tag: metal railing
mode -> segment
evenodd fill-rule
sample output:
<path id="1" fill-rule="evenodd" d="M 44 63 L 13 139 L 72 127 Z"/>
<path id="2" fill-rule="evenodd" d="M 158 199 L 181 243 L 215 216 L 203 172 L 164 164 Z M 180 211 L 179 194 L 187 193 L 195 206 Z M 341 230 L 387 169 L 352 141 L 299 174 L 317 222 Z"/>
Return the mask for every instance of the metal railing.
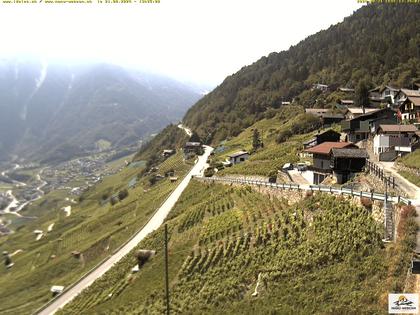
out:
<path id="1" fill-rule="evenodd" d="M 332 194 L 343 195 L 348 195 L 354 197 L 363 197 L 368 198 L 372 200 L 384 201 L 394 203 L 403 203 L 411 206 L 411 200 L 400 196 L 386 195 L 381 193 L 361 191 L 350 188 L 336 187 L 321 185 L 301 185 L 293 183 L 271 183 L 267 181 L 244 179 L 233 178 L 227 177 L 199 177 L 195 176 L 194 178 L 205 181 L 214 182 L 223 182 L 248 185 L 253 185 L 285 190 L 310 191 L 315 191 L 324 192 Z"/>

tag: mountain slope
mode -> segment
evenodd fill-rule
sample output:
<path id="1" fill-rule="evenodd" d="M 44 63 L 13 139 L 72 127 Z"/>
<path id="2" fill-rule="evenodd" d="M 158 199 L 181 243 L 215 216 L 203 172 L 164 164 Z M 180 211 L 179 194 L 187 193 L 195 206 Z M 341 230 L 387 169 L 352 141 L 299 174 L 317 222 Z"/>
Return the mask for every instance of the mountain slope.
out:
<path id="1" fill-rule="evenodd" d="M 0 146 L 1 158 L 6 158 L 12 154 L 33 159 L 60 160 L 95 149 L 95 143 L 100 140 L 108 141 L 115 147 L 134 143 L 151 134 L 158 131 L 168 123 L 179 120 L 185 112 L 200 96 L 194 90 L 175 81 L 164 77 L 131 71 L 115 66 L 105 64 L 71 67 L 45 63 L 41 61 L 20 62 L 15 60 L 0 62 Z"/>
<path id="2" fill-rule="evenodd" d="M 343 198 L 320 194 L 304 198 L 295 204 L 271 194 L 270 198 L 248 187 L 225 186 L 220 184 L 205 184 L 194 180 L 183 194 L 168 218 L 170 301 L 171 313 L 178 314 L 302 314 L 327 313 L 336 314 L 359 313 L 381 313 L 387 308 L 384 294 L 390 291 L 400 292 L 404 286 L 412 248 L 415 243 L 416 224 L 413 217 L 407 216 L 399 227 L 401 239 L 394 245 L 384 248 L 381 239 L 381 228 L 368 211 Z M 95 282 L 61 310 L 58 314 L 76 314 L 82 312 L 93 314 L 113 313 L 130 314 L 163 314 L 165 309 L 163 231 L 162 226 L 139 244 L 138 249 L 157 249 L 157 254 L 134 274 L 130 271 L 136 264 L 135 251 L 125 257 L 101 278 Z M 253 295 L 258 279 L 260 279 L 257 296 Z"/>
<path id="3" fill-rule="evenodd" d="M 308 90 L 313 83 L 321 83 L 354 87 L 363 79 L 375 84 L 392 83 L 402 86 L 411 86 L 411 80 L 420 78 L 420 7 L 416 5 L 375 5 L 371 4 L 363 7 L 342 22 L 307 38 L 288 50 L 263 57 L 252 65 L 244 67 L 232 76 L 227 77 L 221 85 L 204 97 L 188 111 L 184 119 L 186 124 L 197 132 L 209 142 L 217 143 L 229 136 L 235 136 L 243 129 L 261 118 L 263 112 L 270 108 L 280 107 L 282 101 L 290 101 L 295 97 L 296 102 L 306 106 L 313 106 L 313 92 L 317 97 L 317 92 Z"/>

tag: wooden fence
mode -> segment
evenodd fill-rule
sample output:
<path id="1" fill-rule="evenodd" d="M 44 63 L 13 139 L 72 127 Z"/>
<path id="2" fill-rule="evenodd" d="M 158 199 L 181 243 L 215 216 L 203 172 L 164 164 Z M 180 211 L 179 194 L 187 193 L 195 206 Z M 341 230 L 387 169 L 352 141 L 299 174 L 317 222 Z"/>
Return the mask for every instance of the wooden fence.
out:
<path id="1" fill-rule="evenodd" d="M 367 159 L 365 168 L 372 174 L 380 179 L 380 180 L 384 182 L 384 184 L 395 189 L 396 186 L 395 181 L 395 177 L 391 176 L 386 176 L 384 170 L 376 164 L 368 160 Z"/>

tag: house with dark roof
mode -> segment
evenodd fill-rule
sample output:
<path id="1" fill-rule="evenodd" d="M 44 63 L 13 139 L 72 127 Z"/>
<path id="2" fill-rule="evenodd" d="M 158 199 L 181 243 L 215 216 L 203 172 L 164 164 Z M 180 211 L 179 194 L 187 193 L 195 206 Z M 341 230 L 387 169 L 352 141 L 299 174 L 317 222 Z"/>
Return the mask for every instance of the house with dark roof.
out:
<path id="1" fill-rule="evenodd" d="M 313 172 L 313 184 L 319 184 L 329 175 L 333 174 L 334 170 L 331 165 L 331 157 L 332 149 L 357 148 L 357 146 L 352 143 L 346 142 L 324 142 L 320 144 L 310 148 L 306 149 L 305 152 L 312 154 L 313 160 L 313 164 L 308 169 Z"/>
<path id="2" fill-rule="evenodd" d="M 335 113 L 331 112 L 331 109 L 317 108 L 309 108 L 304 110 L 307 114 L 311 114 L 317 117 L 321 118 L 323 125 L 329 126 L 335 123 L 339 123 L 340 122 L 345 118 L 343 114 L 339 113 Z"/>
<path id="3" fill-rule="evenodd" d="M 339 104 L 347 106 L 354 106 L 354 102 L 353 100 L 345 99 L 340 99 L 339 102 Z"/>
<path id="4" fill-rule="evenodd" d="M 420 97 L 420 90 L 415 90 L 401 88 L 395 97 L 395 102 L 397 106 L 404 102 L 408 97 Z"/>
<path id="5" fill-rule="evenodd" d="M 352 107 L 348 107 L 344 115 L 346 120 L 347 119 L 352 119 L 356 117 L 360 116 L 364 114 L 372 112 L 377 110 L 377 108 L 370 108 Z"/>
<path id="6" fill-rule="evenodd" d="M 379 91 L 382 99 L 392 104 L 396 103 L 395 102 L 395 97 L 398 93 L 400 90 L 400 89 L 389 85 L 385 85 L 387 86 L 382 87 Z"/>
<path id="7" fill-rule="evenodd" d="M 345 119 L 345 117 L 343 114 L 339 113 L 327 113 L 323 115 L 322 120 L 322 124 L 325 126 L 331 126 L 331 125 L 340 123 L 341 121 Z"/>
<path id="8" fill-rule="evenodd" d="M 371 103 L 377 105 L 383 102 L 384 102 L 384 100 L 381 95 L 380 90 L 381 89 L 379 86 L 374 88 L 370 90 L 369 91 L 369 99 Z"/>
<path id="9" fill-rule="evenodd" d="M 315 90 L 327 91 L 329 87 L 328 85 L 324 84 L 317 83 L 312 85 L 312 89 Z"/>
<path id="10" fill-rule="evenodd" d="M 346 182 L 353 177 L 355 173 L 362 172 L 366 164 L 366 161 L 369 157 L 366 149 L 354 148 L 331 148 L 331 167 L 333 171 L 333 175 L 335 178 L 338 184 L 342 184 Z"/>
<path id="11" fill-rule="evenodd" d="M 204 151 L 202 143 L 198 142 L 193 142 L 189 141 L 184 145 L 183 150 L 184 158 L 187 159 L 193 158 L 194 156 L 203 154 Z"/>
<path id="12" fill-rule="evenodd" d="M 202 144 L 199 142 L 186 142 L 185 146 L 184 147 L 184 153 L 188 153 L 192 152 L 196 153 L 198 150 L 202 149 Z"/>
<path id="13" fill-rule="evenodd" d="M 176 153 L 176 151 L 172 149 L 165 149 L 164 151 L 163 149 L 162 156 L 167 157 L 168 157 Z"/>
<path id="14" fill-rule="evenodd" d="M 355 91 L 355 89 L 351 88 L 343 87 L 339 87 L 339 88 L 338 90 L 345 93 L 354 93 Z"/>
<path id="15" fill-rule="evenodd" d="M 341 134 L 331 129 L 326 130 L 326 131 L 319 133 L 309 140 L 304 142 L 303 141 L 304 149 L 307 149 L 315 146 L 325 142 L 339 142 Z"/>
<path id="16" fill-rule="evenodd" d="M 229 162 L 233 165 L 246 161 L 249 157 L 249 153 L 246 151 L 241 151 L 237 152 L 228 156 L 229 160 Z"/>
<path id="17" fill-rule="evenodd" d="M 314 115 L 315 116 L 320 117 L 320 118 L 325 114 L 331 111 L 329 110 L 331 109 L 319 108 L 307 108 L 306 110 L 305 108 L 305 113 Z"/>
<path id="18" fill-rule="evenodd" d="M 398 104 L 398 110 L 401 116 L 401 120 L 417 122 L 420 122 L 420 94 L 419 92 L 419 96 L 407 96 L 403 101 Z"/>
<path id="19" fill-rule="evenodd" d="M 346 133 L 346 140 L 352 142 L 356 142 L 367 139 L 371 138 L 375 134 L 378 129 L 380 124 L 395 124 L 397 121 L 396 112 L 388 107 L 383 109 L 377 109 L 350 119 L 345 120 L 341 122 L 342 132 Z"/>
<path id="20" fill-rule="evenodd" d="M 417 148 L 419 144 L 419 140 L 418 131 L 417 127 L 413 125 L 408 125 L 395 124 L 391 125 L 380 125 L 378 129 L 377 133 L 374 137 L 373 142 L 374 155 L 378 155 L 380 161 L 387 161 L 395 159 L 398 155 L 402 155 L 409 153 L 413 151 Z"/>

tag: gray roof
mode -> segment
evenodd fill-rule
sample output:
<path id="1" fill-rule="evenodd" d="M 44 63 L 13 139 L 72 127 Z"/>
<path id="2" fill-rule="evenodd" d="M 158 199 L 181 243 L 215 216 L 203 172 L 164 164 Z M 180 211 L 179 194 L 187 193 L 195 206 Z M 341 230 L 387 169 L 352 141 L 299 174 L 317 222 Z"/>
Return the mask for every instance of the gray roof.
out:
<path id="1" fill-rule="evenodd" d="M 201 143 L 199 142 L 187 142 L 185 146 L 189 146 L 192 147 L 197 146 L 201 146 Z"/>
<path id="2" fill-rule="evenodd" d="M 343 119 L 346 117 L 342 114 L 336 113 L 338 114 L 331 113 L 327 113 L 325 114 L 324 114 L 323 118 L 332 118 Z"/>
<path id="3" fill-rule="evenodd" d="M 231 158 L 235 158 L 240 156 L 249 154 L 248 152 L 244 151 L 241 151 L 237 152 L 228 156 Z"/>
<path id="4" fill-rule="evenodd" d="M 369 157 L 367 152 L 365 149 L 355 148 L 332 148 L 332 156 L 338 158 L 367 158 Z"/>
<path id="5" fill-rule="evenodd" d="M 414 133 L 419 130 L 417 128 L 415 125 L 400 125 L 396 124 L 388 125 L 382 124 L 378 127 L 384 132 L 401 132 Z"/>

